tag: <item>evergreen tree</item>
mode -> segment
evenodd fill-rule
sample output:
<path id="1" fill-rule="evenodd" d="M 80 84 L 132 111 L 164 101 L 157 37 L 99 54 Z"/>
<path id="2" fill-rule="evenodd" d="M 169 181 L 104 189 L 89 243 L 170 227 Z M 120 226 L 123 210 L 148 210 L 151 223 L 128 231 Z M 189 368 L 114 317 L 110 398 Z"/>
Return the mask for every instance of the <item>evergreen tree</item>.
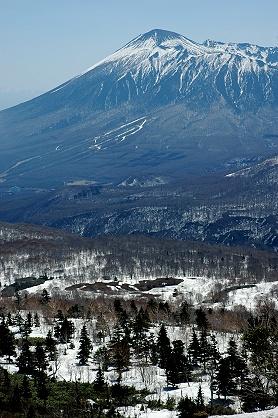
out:
<path id="1" fill-rule="evenodd" d="M 110 359 L 108 350 L 106 346 L 102 346 L 95 352 L 94 356 L 94 360 L 100 364 L 103 371 L 107 371 Z"/>
<path id="2" fill-rule="evenodd" d="M 56 317 L 59 322 L 63 322 L 64 318 L 63 312 L 59 309 L 57 312 L 57 313 Z"/>
<path id="3" fill-rule="evenodd" d="M 116 298 L 114 301 L 114 309 L 116 314 L 118 318 L 120 318 L 124 310 L 122 306 L 122 303 L 120 299 Z"/>
<path id="4" fill-rule="evenodd" d="M 130 303 L 130 307 L 132 314 L 133 317 L 137 317 L 136 316 L 138 312 L 138 310 L 134 300 L 132 299 Z"/>
<path id="5" fill-rule="evenodd" d="M 10 360 L 11 356 L 16 356 L 15 345 L 15 339 L 13 334 L 9 329 L 7 325 L 3 322 L 0 325 L 0 356 L 7 356 L 10 362 Z"/>
<path id="6" fill-rule="evenodd" d="M 11 390 L 11 379 L 9 374 L 7 370 L 0 367 L 0 387 L 1 393 L 5 394 L 6 395 L 10 394 Z"/>
<path id="7" fill-rule="evenodd" d="M 24 322 L 22 317 L 20 313 L 18 312 L 16 315 L 15 319 L 16 325 L 20 328 L 23 323 Z"/>
<path id="8" fill-rule="evenodd" d="M 159 367 L 166 369 L 169 357 L 170 357 L 171 353 L 171 348 L 170 341 L 168 337 L 166 329 L 164 325 L 161 325 L 158 335 L 157 342 L 157 349 L 159 361 Z"/>
<path id="9" fill-rule="evenodd" d="M 73 335 L 74 331 L 74 326 L 73 322 L 69 320 L 65 317 L 62 322 L 61 326 L 56 325 L 54 329 L 54 334 L 56 339 L 57 332 L 59 329 L 58 335 L 59 341 L 62 343 L 69 343 Z"/>
<path id="10" fill-rule="evenodd" d="M 229 395 L 233 395 L 235 392 L 236 386 L 234 380 L 234 376 L 231 369 L 230 368 L 230 364 L 229 359 L 225 358 L 221 358 L 219 362 L 218 370 L 216 376 L 218 392 L 219 395 L 223 395 L 226 401 L 227 396 Z"/>
<path id="11" fill-rule="evenodd" d="M 125 332 L 122 328 L 118 322 L 114 329 L 110 345 L 110 352 L 113 366 L 114 365 L 118 373 L 118 383 L 120 383 L 123 370 L 129 366 L 130 360 L 130 344 L 129 339 Z"/>
<path id="12" fill-rule="evenodd" d="M 193 331 L 192 338 L 191 340 L 188 347 L 188 351 L 189 357 L 191 361 L 194 366 L 197 366 L 200 359 L 201 351 L 199 341 L 194 328 Z"/>
<path id="13" fill-rule="evenodd" d="M 229 342 L 227 352 L 227 361 L 229 361 L 230 367 L 231 372 L 233 376 L 235 384 L 237 390 L 241 390 L 243 384 L 248 374 L 247 364 L 246 363 L 244 359 L 239 355 L 237 346 L 236 342 L 232 339 L 230 339 Z"/>
<path id="14" fill-rule="evenodd" d="M 98 371 L 96 375 L 96 377 L 93 384 L 96 391 L 101 392 L 104 390 L 105 386 L 104 374 L 102 369 L 99 364 L 99 366 Z"/>
<path id="15" fill-rule="evenodd" d="M 21 395 L 21 391 L 17 382 L 13 389 L 11 396 L 11 400 L 10 403 L 13 411 L 15 412 L 20 411 L 21 407 L 21 399 L 22 401 Z"/>
<path id="16" fill-rule="evenodd" d="M 109 333 L 109 327 L 105 319 L 102 314 L 97 317 L 96 326 L 97 336 L 100 341 L 101 342 L 105 342 L 105 338 Z"/>
<path id="17" fill-rule="evenodd" d="M 30 332 L 32 331 L 33 321 L 32 315 L 29 311 L 26 318 L 26 326 L 28 326 L 30 330 Z"/>
<path id="18" fill-rule="evenodd" d="M 14 323 L 13 318 L 12 320 L 12 316 L 10 312 L 8 312 L 7 317 L 7 324 L 8 326 L 12 326 Z"/>
<path id="19" fill-rule="evenodd" d="M 267 391 L 263 384 L 262 379 L 258 376 L 253 376 L 247 378 L 244 383 L 243 388 L 240 395 L 240 399 L 242 403 L 242 410 L 245 412 L 253 412 L 259 410 L 265 410 L 272 402 L 271 396 Z"/>
<path id="20" fill-rule="evenodd" d="M 157 350 L 157 345 L 155 341 L 153 333 L 152 332 L 149 336 L 148 340 L 149 342 L 149 352 L 150 360 L 152 365 L 156 365 L 158 364 L 159 358 Z"/>
<path id="21" fill-rule="evenodd" d="M 54 329 L 54 336 L 56 340 L 60 341 L 61 337 L 61 326 L 59 324 L 55 324 Z"/>
<path id="22" fill-rule="evenodd" d="M 244 349 L 248 352 L 250 352 L 250 359 L 253 366 L 258 373 L 265 374 L 269 368 L 269 364 L 273 364 L 275 361 L 272 354 L 278 350 L 278 343 L 277 338 L 273 340 L 273 336 L 277 335 L 277 331 L 271 327 L 267 327 L 260 319 L 251 317 L 249 320 L 249 324 L 247 330 L 243 333 L 243 337 Z"/>
<path id="23" fill-rule="evenodd" d="M 177 409 L 179 412 L 179 418 L 193 418 L 195 413 L 197 412 L 197 408 L 195 403 L 190 398 L 186 397 L 185 397 L 181 399 L 178 405 Z"/>
<path id="24" fill-rule="evenodd" d="M 24 340 L 22 344 L 21 351 L 19 356 L 17 360 L 18 370 L 19 374 L 25 374 L 30 375 L 34 373 L 34 359 L 33 354 L 30 350 L 30 344 L 28 340 Z"/>
<path id="25" fill-rule="evenodd" d="M 189 305 L 187 301 L 184 301 L 181 306 L 180 312 L 179 315 L 180 322 L 183 326 L 184 325 L 188 324 L 190 317 L 189 309 Z"/>
<path id="26" fill-rule="evenodd" d="M 29 336 L 32 330 L 29 325 L 26 319 L 21 325 L 19 328 L 19 330 L 23 339 L 27 339 Z"/>
<path id="27" fill-rule="evenodd" d="M 37 395 L 39 399 L 43 400 L 45 405 L 46 405 L 46 402 L 49 396 L 50 390 L 49 391 L 48 379 L 47 375 L 43 372 L 40 372 L 36 374 L 36 380 L 35 378 L 36 385 Z"/>
<path id="28" fill-rule="evenodd" d="M 200 341 L 200 359 L 203 366 L 204 372 L 206 371 L 206 367 L 208 362 L 211 358 L 211 346 L 208 340 L 208 337 L 207 332 L 205 328 L 203 328 L 201 332 Z"/>
<path id="29" fill-rule="evenodd" d="M 48 304 L 50 302 L 51 298 L 47 290 L 45 289 L 43 289 L 41 296 L 41 303 L 44 304 Z"/>
<path id="30" fill-rule="evenodd" d="M 199 385 L 198 392 L 196 400 L 196 405 L 198 409 L 203 408 L 204 406 L 204 396 L 202 390 L 201 385 Z"/>
<path id="31" fill-rule="evenodd" d="M 57 355 L 56 341 L 52 336 L 52 334 L 50 330 L 49 330 L 45 340 L 45 344 L 46 352 L 48 353 L 48 357 L 50 361 L 54 361 L 56 359 Z"/>
<path id="32" fill-rule="evenodd" d="M 23 377 L 22 386 L 22 390 L 21 388 L 23 398 L 26 400 L 30 399 L 31 397 L 31 392 L 29 380 L 25 374 Z"/>
<path id="33" fill-rule="evenodd" d="M 132 341 L 135 354 L 138 358 L 145 357 L 147 361 L 150 349 L 149 340 L 148 342 L 147 333 L 150 326 L 150 322 L 148 314 L 141 307 L 134 320 L 133 327 L 133 336 Z"/>
<path id="34" fill-rule="evenodd" d="M 92 346 L 85 324 L 81 330 L 80 345 L 77 357 L 79 360 L 80 365 L 86 365 L 88 361 L 92 347 Z"/>
<path id="35" fill-rule="evenodd" d="M 37 311 L 34 316 L 34 324 L 36 328 L 39 327 L 40 327 L 40 322 L 39 317 Z"/>
<path id="36" fill-rule="evenodd" d="M 41 372 L 45 371 L 47 369 L 48 363 L 46 356 L 46 354 L 44 348 L 41 344 L 37 344 L 35 350 L 34 360 L 35 362 L 35 366 L 38 371 Z"/>
<path id="37" fill-rule="evenodd" d="M 221 357 L 220 354 L 218 347 L 217 341 L 215 335 L 212 334 L 210 337 L 211 338 L 210 351 L 212 365 L 216 370 L 219 361 Z"/>
<path id="38" fill-rule="evenodd" d="M 202 331 L 207 331 L 208 329 L 208 321 L 207 316 L 205 311 L 201 308 L 201 307 L 197 309 L 195 313 L 196 315 L 196 323 L 198 328 Z"/>
<path id="39" fill-rule="evenodd" d="M 166 369 L 167 382 L 176 385 L 176 384 L 189 381 L 191 373 L 191 369 L 189 365 L 188 361 L 184 353 L 184 345 L 181 340 L 173 341 L 173 348 L 168 359 Z"/>

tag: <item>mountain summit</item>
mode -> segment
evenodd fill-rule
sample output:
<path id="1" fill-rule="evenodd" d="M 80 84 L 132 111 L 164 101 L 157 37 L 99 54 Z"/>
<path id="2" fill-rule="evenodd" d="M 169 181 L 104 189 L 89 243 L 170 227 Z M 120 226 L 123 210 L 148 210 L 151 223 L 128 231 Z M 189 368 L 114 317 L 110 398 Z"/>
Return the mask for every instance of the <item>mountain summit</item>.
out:
<path id="1" fill-rule="evenodd" d="M 178 33 L 160 29 L 154 29 L 144 34 L 140 35 L 127 44 L 127 46 L 135 45 L 139 47 L 143 45 L 145 42 L 149 43 L 152 47 L 156 46 L 160 46 L 167 42 L 170 44 L 184 44 L 189 43 L 193 43 L 195 42 L 191 41 L 182 35 L 178 34 Z"/>
<path id="2" fill-rule="evenodd" d="M 121 182 L 130 177 L 149 176 L 183 177 L 190 173 L 194 174 L 234 168 L 238 161 L 252 159 L 277 152 L 278 122 L 277 118 L 278 96 L 278 48 L 269 48 L 246 44 L 237 44 L 209 41 L 199 44 L 179 34 L 159 29 L 155 29 L 137 37 L 115 52 L 79 75 L 39 97 L 10 109 L 0 112 L 0 146 L 1 184 L 4 188 L 9 186 L 50 187 L 73 181 Z"/>

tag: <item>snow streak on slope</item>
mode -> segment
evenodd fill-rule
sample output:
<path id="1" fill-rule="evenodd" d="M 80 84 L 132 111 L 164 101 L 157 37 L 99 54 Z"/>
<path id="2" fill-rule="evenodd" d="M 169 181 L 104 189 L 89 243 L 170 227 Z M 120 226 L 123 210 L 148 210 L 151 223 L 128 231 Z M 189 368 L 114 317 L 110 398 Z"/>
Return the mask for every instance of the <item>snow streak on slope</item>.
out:
<path id="1" fill-rule="evenodd" d="M 266 160 L 261 163 L 257 164 L 254 166 L 243 169 L 229 174 L 225 177 L 246 177 L 253 176 L 257 174 L 259 174 L 265 169 L 266 169 L 277 166 L 278 164 L 278 156 Z"/>
<path id="2" fill-rule="evenodd" d="M 141 130 L 144 126 L 147 120 L 144 116 L 129 123 L 123 125 L 118 128 L 112 130 L 100 136 L 97 136 L 92 139 L 93 143 L 90 147 L 91 149 L 96 150 L 106 149 L 116 144 L 124 141 L 128 137 L 135 134 Z"/>

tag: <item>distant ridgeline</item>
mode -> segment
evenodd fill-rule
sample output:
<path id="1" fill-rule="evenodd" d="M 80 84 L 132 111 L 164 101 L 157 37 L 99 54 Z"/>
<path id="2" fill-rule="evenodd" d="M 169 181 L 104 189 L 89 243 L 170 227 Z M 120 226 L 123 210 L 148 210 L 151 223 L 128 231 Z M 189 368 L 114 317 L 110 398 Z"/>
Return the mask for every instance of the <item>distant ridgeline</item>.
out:
<path id="1" fill-rule="evenodd" d="M 116 278 L 131 280 L 170 277 L 199 276 L 221 279 L 225 278 L 232 279 L 238 278 L 241 282 L 235 284 L 247 284 L 262 280 L 273 281 L 277 280 L 278 262 L 278 254 L 250 249 L 235 247 L 226 247 L 194 242 L 167 240 L 160 240 L 141 236 L 113 237 L 108 237 L 96 239 L 88 239 L 51 229 L 34 226 L 29 228 L 32 239 L 28 240 L 28 226 L 20 226 L 4 224 L 6 229 L 10 229 L 10 241 L 6 239 L 0 246 L 1 261 L 0 266 L 0 279 L 2 286 L 9 285 L 6 292 L 29 287 L 42 283 L 52 276 L 71 279 L 79 278 L 84 281 L 104 279 L 112 281 Z M 18 236 L 16 240 L 12 240 L 14 235 Z M 62 269 L 66 264 L 67 270 Z"/>

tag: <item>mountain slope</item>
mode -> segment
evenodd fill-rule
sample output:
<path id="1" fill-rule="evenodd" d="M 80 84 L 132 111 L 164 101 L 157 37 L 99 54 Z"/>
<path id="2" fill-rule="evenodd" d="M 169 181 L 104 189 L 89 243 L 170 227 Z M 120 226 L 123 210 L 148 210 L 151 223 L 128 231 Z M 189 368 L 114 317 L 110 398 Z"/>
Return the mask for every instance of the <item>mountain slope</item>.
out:
<path id="1" fill-rule="evenodd" d="M 217 43 L 198 44 L 176 33 L 159 30 L 154 30 L 136 38 L 125 46 L 78 76 L 37 98 L 10 109 L 0 112 L 0 179 L 2 188 L 13 186 L 46 188 L 59 186 L 66 182 L 81 180 L 113 183 L 123 181 L 128 177 L 141 175 L 156 176 L 163 174 L 172 178 L 183 177 L 189 173 L 200 173 L 225 169 L 225 164 L 240 159 L 251 159 L 258 155 L 267 157 L 278 151 L 277 137 L 278 133 L 278 85 L 277 48 L 265 48 L 237 45 L 227 46 Z"/>

